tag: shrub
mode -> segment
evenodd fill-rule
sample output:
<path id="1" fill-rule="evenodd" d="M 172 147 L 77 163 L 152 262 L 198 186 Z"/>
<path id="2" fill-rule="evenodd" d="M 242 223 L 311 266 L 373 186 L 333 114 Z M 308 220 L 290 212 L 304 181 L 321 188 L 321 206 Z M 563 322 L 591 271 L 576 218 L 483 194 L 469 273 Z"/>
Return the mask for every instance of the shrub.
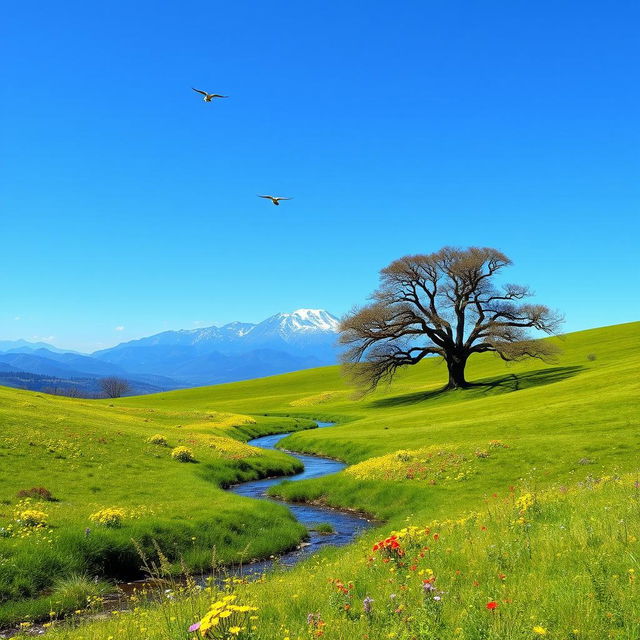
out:
<path id="1" fill-rule="evenodd" d="M 126 516 L 125 510 L 117 507 L 110 507 L 97 511 L 89 516 L 89 520 L 96 523 L 109 528 L 118 528 L 122 526 L 122 522 Z"/>
<path id="2" fill-rule="evenodd" d="M 335 531 L 334 527 L 329 523 L 318 523 L 314 528 L 317 533 L 323 535 L 328 535 L 334 533 Z"/>
<path id="3" fill-rule="evenodd" d="M 34 509 L 27 509 L 17 513 L 16 519 L 21 525 L 29 527 L 46 526 L 49 515 L 42 511 Z"/>
<path id="4" fill-rule="evenodd" d="M 182 462 L 194 462 L 195 458 L 193 452 L 188 448 L 184 446 L 178 446 L 171 451 L 171 457 L 176 460 Z"/>
<path id="5" fill-rule="evenodd" d="M 32 498 L 52 502 L 56 501 L 51 492 L 47 489 L 43 487 L 33 487 L 35 488 L 25 489 L 19 490 L 16 494 L 18 498 Z"/>
<path id="6" fill-rule="evenodd" d="M 63 603 L 71 604 L 77 608 L 81 608 L 85 606 L 106 593 L 109 587 L 107 583 L 98 581 L 98 580 L 88 576 L 79 574 L 72 574 L 67 577 L 58 578 L 53 584 L 52 597 L 53 601 Z"/>
<path id="7" fill-rule="evenodd" d="M 150 444 L 161 446 L 168 446 L 167 440 L 165 436 L 161 434 L 154 434 L 145 441 Z"/>

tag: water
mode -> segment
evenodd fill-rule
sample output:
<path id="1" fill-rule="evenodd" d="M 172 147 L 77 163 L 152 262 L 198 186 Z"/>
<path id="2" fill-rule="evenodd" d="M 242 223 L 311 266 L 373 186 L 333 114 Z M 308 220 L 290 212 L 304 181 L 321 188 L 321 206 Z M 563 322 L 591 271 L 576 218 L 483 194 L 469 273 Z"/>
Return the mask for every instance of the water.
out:
<path id="1" fill-rule="evenodd" d="M 302 560 L 326 545 L 341 546 L 348 544 L 361 532 L 374 524 L 360 515 L 317 505 L 290 503 L 265 495 L 268 488 L 283 481 L 278 477 L 246 482 L 230 487 L 229 491 L 241 496 L 272 501 L 286 506 L 300 523 L 309 529 L 320 523 L 329 523 L 335 532 L 326 536 L 310 530 L 308 541 L 297 549 L 280 555 L 278 560 L 281 565 L 291 566 Z M 301 454 L 284 450 L 304 464 L 304 470 L 296 475 L 286 478 L 294 482 L 302 480 L 322 477 L 343 470 L 346 465 L 339 461 L 312 455 Z M 250 445 L 269 450 L 276 450 L 279 442 L 290 434 L 286 433 L 261 437 L 248 441 Z M 273 560 L 249 563 L 243 569 L 243 574 L 261 572 L 271 567 Z M 331 427 L 335 423 L 317 422 L 319 428 Z"/>

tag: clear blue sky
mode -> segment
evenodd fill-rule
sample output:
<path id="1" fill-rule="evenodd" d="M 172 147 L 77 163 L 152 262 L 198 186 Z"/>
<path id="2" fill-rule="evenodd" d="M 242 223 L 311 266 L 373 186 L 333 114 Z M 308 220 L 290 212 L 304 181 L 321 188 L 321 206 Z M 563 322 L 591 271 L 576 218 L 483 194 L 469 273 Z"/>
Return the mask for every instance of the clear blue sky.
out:
<path id="1" fill-rule="evenodd" d="M 531 285 L 543 302 L 566 313 L 566 331 L 637 319 L 640 142 L 639 5 L 636 1 L 354 2 L 75 2 L 34 1 L 8 4 L 3 11 L 1 117 L 2 123 L 0 339 L 46 337 L 59 346 L 89 350 L 170 328 L 189 328 L 234 320 L 258 321 L 276 312 L 318 306 L 339 315 L 364 301 L 376 284 L 378 270 L 402 254 L 434 251 L 444 245 L 484 245 L 502 249 L 516 262 L 507 279 Z M 230 99 L 205 105 L 191 86 L 229 94 Z M 277 208 L 255 196 L 270 192 L 296 198 Z"/>

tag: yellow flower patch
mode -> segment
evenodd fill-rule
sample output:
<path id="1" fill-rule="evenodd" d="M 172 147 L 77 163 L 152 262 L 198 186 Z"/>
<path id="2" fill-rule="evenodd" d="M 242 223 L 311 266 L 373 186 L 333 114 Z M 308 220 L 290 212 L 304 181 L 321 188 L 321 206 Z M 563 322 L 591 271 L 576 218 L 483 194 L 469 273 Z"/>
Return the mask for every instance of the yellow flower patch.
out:
<path id="1" fill-rule="evenodd" d="M 370 459 L 350 467 L 344 472 L 359 479 L 396 481 L 417 481 L 438 484 L 444 481 L 460 481 L 465 480 L 476 473 L 482 463 L 479 458 L 491 457 L 487 455 L 479 456 L 472 451 L 462 452 L 453 447 L 431 446 L 413 450 L 400 450 L 390 454 Z"/>

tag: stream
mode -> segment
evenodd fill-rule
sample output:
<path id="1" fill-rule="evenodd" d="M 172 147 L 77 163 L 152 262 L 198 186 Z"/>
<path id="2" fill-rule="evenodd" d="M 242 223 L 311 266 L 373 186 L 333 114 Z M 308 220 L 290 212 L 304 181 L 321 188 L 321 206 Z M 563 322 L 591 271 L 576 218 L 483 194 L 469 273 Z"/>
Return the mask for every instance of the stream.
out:
<path id="1" fill-rule="evenodd" d="M 301 461 L 305 470 L 293 476 L 271 478 L 245 482 L 231 487 L 229 491 L 237 495 L 276 502 L 287 507 L 301 524 L 309 529 L 309 540 L 299 548 L 281 555 L 277 558 L 281 565 L 291 566 L 299 562 L 326 545 L 341 546 L 348 544 L 361 532 L 375 524 L 363 516 L 323 506 L 300 503 L 290 503 L 265 495 L 268 488 L 285 480 L 296 481 L 322 477 L 339 471 L 345 468 L 346 464 L 332 459 L 283 450 Z M 255 438 L 247 443 L 253 446 L 269 450 L 276 450 L 279 442 L 290 434 L 285 433 Z M 273 560 L 252 562 L 243 567 L 243 575 L 263 572 L 273 566 Z M 319 523 L 329 523 L 333 528 L 334 532 L 330 534 L 321 534 L 311 529 Z M 317 422 L 318 429 L 331 427 L 335 423 Z"/>

